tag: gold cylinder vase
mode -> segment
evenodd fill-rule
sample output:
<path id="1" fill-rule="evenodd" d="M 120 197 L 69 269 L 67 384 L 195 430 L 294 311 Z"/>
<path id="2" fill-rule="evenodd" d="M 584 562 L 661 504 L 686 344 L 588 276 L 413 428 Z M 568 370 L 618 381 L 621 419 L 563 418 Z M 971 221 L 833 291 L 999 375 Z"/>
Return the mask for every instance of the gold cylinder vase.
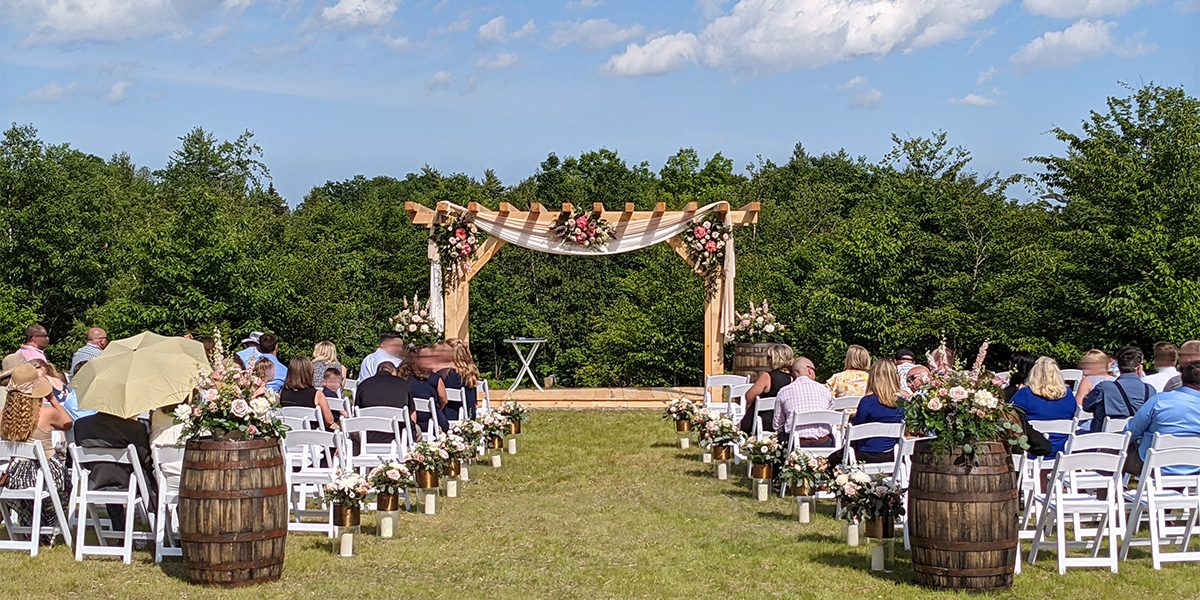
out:
<path id="1" fill-rule="evenodd" d="M 688 433 L 692 431 L 692 424 L 691 420 L 687 419 L 677 419 L 675 421 L 676 431 L 679 433 Z"/>
<path id="2" fill-rule="evenodd" d="M 419 469 L 415 472 L 414 476 L 416 483 L 416 487 L 422 489 L 434 489 L 439 487 L 439 475 L 436 471 L 425 469 Z"/>
<path id="3" fill-rule="evenodd" d="M 768 480 L 772 479 L 773 464 L 765 463 L 753 463 L 751 467 L 751 478 L 758 480 Z"/>
<path id="4" fill-rule="evenodd" d="M 361 510 L 359 506 L 355 505 L 347 505 L 340 503 L 333 504 L 333 525 L 337 527 L 356 527 L 361 525 Z"/>

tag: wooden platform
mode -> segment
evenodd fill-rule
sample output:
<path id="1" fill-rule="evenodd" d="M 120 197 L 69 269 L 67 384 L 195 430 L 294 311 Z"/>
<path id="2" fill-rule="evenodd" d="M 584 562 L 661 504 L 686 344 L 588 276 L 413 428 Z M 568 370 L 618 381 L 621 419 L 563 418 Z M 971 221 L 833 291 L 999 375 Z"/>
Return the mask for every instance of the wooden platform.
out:
<path id="1" fill-rule="evenodd" d="M 609 409 L 661 409 L 672 399 L 682 396 L 700 400 L 704 397 L 702 387 L 679 387 L 677 388 L 551 388 L 544 391 L 539 391 L 533 388 L 522 388 L 510 393 L 505 389 L 491 391 L 492 403 L 513 399 L 530 408 Z"/>

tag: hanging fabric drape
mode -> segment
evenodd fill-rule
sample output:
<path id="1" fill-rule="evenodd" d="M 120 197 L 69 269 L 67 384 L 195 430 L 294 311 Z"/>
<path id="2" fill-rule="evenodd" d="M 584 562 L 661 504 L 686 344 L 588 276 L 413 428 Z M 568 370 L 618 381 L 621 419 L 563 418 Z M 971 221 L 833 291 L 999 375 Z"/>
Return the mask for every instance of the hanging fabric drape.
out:
<path id="1" fill-rule="evenodd" d="M 736 318 L 735 305 L 734 283 L 736 275 L 736 265 L 735 246 L 733 236 L 726 243 L 723 268 L 723 275 L 724 282 L 720 307 L 720 325 L 719 330 L 722 335 L 729 335 Z M 727 211 L 724 215 L 724 223 L 732 232 L 732 217 Z"/>
<path id="2" fill-rule="evenodd" d="M 427 251 L 430 262 L 429 307 L 429 312 L 433 317 L 438 330 L 445 330 L 445 322 L 443 294 L 443 275 L 439 252 L 435 243 L 430 239 L 427 247 Z"/>

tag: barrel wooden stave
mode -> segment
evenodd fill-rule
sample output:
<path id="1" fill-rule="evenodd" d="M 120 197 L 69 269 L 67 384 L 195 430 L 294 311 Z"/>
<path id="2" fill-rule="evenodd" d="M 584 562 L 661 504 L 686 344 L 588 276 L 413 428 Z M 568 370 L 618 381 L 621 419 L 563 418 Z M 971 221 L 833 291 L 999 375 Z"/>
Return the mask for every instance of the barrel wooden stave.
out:
<path id="1" fill-rule="evenodd" d="M 770 371 L 770 364 L 767 354 L 767 350 L 776 344 L 770 343 L 739 343 L 735 345 L 732 374 L 748 377 L 751 382 L 755 381 L 761 373 Z"/>
<path id="2" fill-rule="evenodd" d="M 236 442 L 189 441 L 186 449 L 180 483 L 179 526 L 186 578 L 193 583 L 225 587 L 238 587 L 278 580 L 282 573 L 286 542 L 288 513 L 284 464 L 277 439 L 262 439 Z"/>
<path id="3" fill-rule="evenodd" d="M 908 514 L 913 567 L 917 583 L 931 588 L 982 591 L 1009 589 L 1012 585 L 1014 567 L 1017 556 L 1019 497 L 1017 478 L 1007 447 L 1002 442 L 980 443 L 977 448 L 979 464 L 970 470 L 953 464 L 956 454 L 934 456 L 929 441 L 917 443 L 913 454 L 908 496 Z"/>

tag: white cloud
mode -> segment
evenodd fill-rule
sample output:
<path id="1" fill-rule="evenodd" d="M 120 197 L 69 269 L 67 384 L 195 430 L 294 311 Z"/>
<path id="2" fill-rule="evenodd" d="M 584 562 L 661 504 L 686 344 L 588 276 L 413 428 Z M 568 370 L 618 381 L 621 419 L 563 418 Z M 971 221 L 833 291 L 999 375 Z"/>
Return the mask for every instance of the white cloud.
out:
<path id="1" fill-rule="evenodd" d="M 430 91 L 448 89 L 454 85 L 455 80 L 452 74 L 443 70 L 435 73 L 425 80 L 425 88 Z"/>
<path id="2" fill-rule="evenodd" d="M 395 37 L 390 35 L 386 35 L 382 38 L 383 44 L 394 50 L 401 51 L 401 52 L 409 50 L 414 46 L 408 37 Z"/>
<path id="3" fill-rule="evenodd" d="M 970 93 L 961 98 L 952 98 L 948 99 L 948 104 L 982 107 L 991 106 L 995 104 L 995 100 L 986 97 L 975 93 Z"/>
<path id="4" fill-rule="evenodd" d="M 321 14 L 323 20 L 330 25 L 350 29 L 366 27 L 377 27 L 388 23 L 397 9 L 395 0 L 340 0 L 336 5 L 325 7 Z"/>
<path id="5" fill-rule="evenodd" d="M 439 35 L 465 32 L 469 29 L 472 23 L 469 12 L 464 12 L 458 16 L 455 20 L 443 27 L 439 28 L 430 29 L 430 35 Z"/>
<path id="6" fill-rule="evenodd" d="M 976 85 L 982 86 L 993 78 L 1000 71 L 995 67 L 993 66 L 985 70 L 980 71 L 977 77 Z"/>
<path id="7" fill-rule="evenodd" d="M 495 70 L 509 68 L 518 64 L 520 60 L 519 54 L 512 52 L 505 52 L 492 57 L 481 58 L 476 62 L 476 66 L 480 68 Z"/>
<path id="8" fill-rule="evenodd" d="M 867 78 L 861 75 L 857 75 L 840 86 L 839 89 L 850 91 L 848 101 L 850 108 L 869 109 L 878 106 L 882 99 L 882 93 L 877 89 L 869 87 Z"/>
<path id="9" fill-rule="evenodd" d="M 106 95 L 106 101 L 110 104 L 118 104 L 124 100 L 127 92 L 134 84 L 134 82 L 127 80 L 120 80 L 113 84 Z"/>
<path id="10" fill-rule="evenodd" d="M 634 25 L 627 27 L 621 27 L 607 19 L 594 18 L 572 22 L 560 22 L 555 24 L 549 40 L 552 45 L 563 47 L 574 44 L 578 44 L 589 50 L 599 50 L 609 46 L 628 42 L 644 34 L 644 28 L 640 25 Z"/>
<path id="11" fill-rule="evenodd" d="M 1200 12 L 1200 0 L 1177 0 L 1173 5 L 1174 10 L 1183 14 L 1195 12 Z"/>
<path id="12" fill-rule="evenodd" d="M 727 0 L 696 0 L 696 4 L 697 8 L 706 20 L 711 20 L 722 13 Z"/>
<path id="13" fill-rule="evenodd" d="M 166 32 L 176 28 L 176 12 L 168 0 L 18 0 L 5 6 L 5 19 L 31 22 L 29 43 L 113 42 Z"/>
<path id="14" fill-rule="evenodd" d="M 1086 17 L 1092 18 L 1111 15 L 1120 15 L 1141 4 L 1141 0 L 1024 0 L 1023 5 L 1024 9 L 1033 14 L 1054 18 L 1069 19 L 1076 19 Z"/>
<path id="15" fill-rule="evenodd" d="M 758 74 L 817 67 L 862 56 L 884 56 L 896 50 L 913 51 L 965 36 L 973 25 L 992 16 L 1006 0 L 866 0 L 851 3 L 845 0 L 740 0 L 725 15 L 716 18 L 699 33 L 681 32 L 659 36 L 643 44 L 632 44 L 621 54 L 609 61 L 609 70 L 620 75 L 659 74 L 693 62 L 712 68 L 743 70 Z M 653 57 L 656 52 L 668 52 L 666 57 Z"/>
<path id="16" fill-rule="evenodd" d="M 599 7 L 603 5 L 603 0 L 568 0 L 564 5 L 565 9 L 580 10 L 585 10 Z"/>
<path id="17" fill-rule="evenodd" d="M 478 28 L 477 41 L 480 46 L 506 42 L 512 39 L 522 39 L 533 35 L 537 30 L 534 20 L 529 20 L 517 31 L 509 32 L 507 28 L 507 18 L 502 15 L 489 20 Z"/>
<path id="18" fill-rule="evenodd" d="M 1010 61 L 1018 73 L 1040 68 L 1066 68 L 1084 61 L 1112 53 L 1127 56 L 1142 54 L 1154 50 L 1154 45 L 1141 43 L 1140 36 L 1134 36 L 1119 44 L 1113 37 L 1116 22 L 1079 20 L 1063 31 L 1050 31 L 1026 44 L 1010 57 Z"/>
<path id="19" fill-rule="evenodd" d="M 49 104 L 67 100 L 74 96 L 78 89 L 78 85 L 72 82 L 64 86 L 54 82 L 53 82 L 30 91 L 27 95 L 22 98 L 23 101 L 32 103 Z"/>
<path id="20" fill-rule="evenodd" d="M 605 67 L 608 72 L 621 76 L 634 76 L 659 75 L 679 68 L 689 62 L 695 62 L 700 49 L 700 43 L 695 34 L 683 32 L 665 35 L 651 39 L 643 45 L 637 44 L 629 44 L 623 53 L 611 57 Z"/>
<path id="21" fill-rule="evenodd" d="M 254 3 L 255 0 L 224 0 L 222 5 L 225 10 L 232 11 L 243 11 Z"/>

